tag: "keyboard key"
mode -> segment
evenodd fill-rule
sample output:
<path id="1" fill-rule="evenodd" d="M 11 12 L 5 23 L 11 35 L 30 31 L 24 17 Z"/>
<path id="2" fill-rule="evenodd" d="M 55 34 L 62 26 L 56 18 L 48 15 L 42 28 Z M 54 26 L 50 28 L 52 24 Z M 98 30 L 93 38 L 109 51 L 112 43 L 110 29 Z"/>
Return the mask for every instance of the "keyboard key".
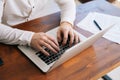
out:
<path id="1" fill-rule="evenodd" d="M 62 54 L 69 48 L 69 39 L 64 47 L 63 45 L 62 47 L 62 43 L 59 43 L 60 51 L 57 53 L 55 53 L 50 50 L 46 48 L 45 49 L 50 55 L 51 56 L 47 56 L 45 55 L 41 52 L 36 53 L 37 56 L 41 59 L 48 65 L 55 61 L 59 59 Z"/>
<path id="2" fill-rule="evenodd" d="M 41 52 L 36 53 L 36 55 L 40 58 L 48 65 L 53 62 L 60 58 L 60 57 L 65 51 L 65 50 L 69 48 L 69 44 L 68 44 L 64 46 L 61 45 L 60 47 L 60 51 L 58 53 L 54 53 L 51 51 L 47 49 L 45 49 L 50 55 L 51 56 L 47 56 L 45 55 Z"/>

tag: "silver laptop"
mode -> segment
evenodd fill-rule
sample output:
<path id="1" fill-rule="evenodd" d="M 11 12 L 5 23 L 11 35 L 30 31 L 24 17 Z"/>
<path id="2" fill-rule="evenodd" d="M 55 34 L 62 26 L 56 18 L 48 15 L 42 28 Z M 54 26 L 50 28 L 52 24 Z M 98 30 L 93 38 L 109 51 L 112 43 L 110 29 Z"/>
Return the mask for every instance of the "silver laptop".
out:
<path id="1" fill-rule="evenodd" d="M 73 57 L 81 52 L 85 49 L 92 45 L 95 41 L 102 37 L 102 36 L 106 31 L 112 27 L 113 26 L 111 26 L 107 28 L 103 30 L 102 30 L 99 32 L 87 38 L 85 37 L 81 34 L 76 31 L 75 32 L 80 36 L 81 42 L 69 48 L 70 47 L 66 46 L 68 48 L 64 49 L 64 47 L 62 51 L 62 48 L 58 54 L 51 54 L 51 56 L 47 57 L 49 56 L 46 56 L 40 52 L 35 50 L 30 47 L 26 46 L 18 46 L 18 47 L 31 61 L 39 68 L 44 72 L 45 72 L 45 73 L 50 71 L 66 61 Z M 58 27 L 56 28 L 55 28 L 47 32 L 46 33 L 53 36 L 56 40 L 57 39 L 57 35 L 56 35 Z M 47 51 L 49 51 L 48 49 Z"/>

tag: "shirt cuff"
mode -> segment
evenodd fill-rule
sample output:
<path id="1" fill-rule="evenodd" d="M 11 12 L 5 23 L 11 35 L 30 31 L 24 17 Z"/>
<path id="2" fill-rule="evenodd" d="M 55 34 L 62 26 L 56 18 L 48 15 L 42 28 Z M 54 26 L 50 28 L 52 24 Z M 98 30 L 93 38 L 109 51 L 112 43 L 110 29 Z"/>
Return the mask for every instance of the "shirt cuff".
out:
<path id="1" fill-rule="evenodd" d="M 74 20 L 71 19 L 67 17 L 63 17 L 65 18 L 61 19 L 61 24 L 63 22 L 67 22 L 71 24 L 72 25 L 74 25 Z"/>
<path id="2" fill-rule="evenodd" d="M 31 46 L 30 43 L 31 45 L 31 41 L 34 34 L 34 32 L 26 31 L 24 31 L 24 32 L 19 39 L 19 40 L 23 42 L 18 44 L 21 45 L 26 45 Z"/>

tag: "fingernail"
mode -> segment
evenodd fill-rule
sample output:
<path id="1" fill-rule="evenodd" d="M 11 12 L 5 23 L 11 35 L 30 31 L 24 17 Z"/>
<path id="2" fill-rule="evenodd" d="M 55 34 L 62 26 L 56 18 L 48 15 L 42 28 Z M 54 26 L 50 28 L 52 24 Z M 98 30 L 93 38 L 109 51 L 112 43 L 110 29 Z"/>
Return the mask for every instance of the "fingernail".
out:
<path id="1" fill-rule="evenodd" d="M 61 49 L 57 49 L 57 53 L 59 50 Z"/>
<path id="2" fill-rule="evenodd" d="M 61 42 L 60 38 L 58 41 L 59 42 Z"/>
<path id="3" fill-rule="evenodd" d="M 65 45 L 66 44 L 64 40 L 62 43 L 62 45 Z"/>
<path id="4" fill-rule="evenodd" d="M 72 47 L 72 44 L 69 44 L 69 47 Z"/>
<path id="5" fill-rule="evenodd" d="M 46 54 L 46 56 L 50 56 L 50 54 Z"/>
<path id="6" fill-rule="evenodd" d="M 55 51 L 55 54 L 59 53 L 57 52 L 59 51 Z"/>
<path id="7" fill-rule="evenodd" d="M 58 48 L 59 47 L 59 43 L 57 43 Z"/>

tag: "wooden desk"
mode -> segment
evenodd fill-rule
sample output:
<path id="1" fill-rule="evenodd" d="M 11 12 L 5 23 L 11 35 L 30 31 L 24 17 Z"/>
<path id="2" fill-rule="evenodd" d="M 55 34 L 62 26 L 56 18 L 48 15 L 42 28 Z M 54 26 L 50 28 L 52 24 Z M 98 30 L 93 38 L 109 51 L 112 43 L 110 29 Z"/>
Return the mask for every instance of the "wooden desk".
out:
<path id="1" fill-rule="evenodd" d="M 100 77 L 104 75 L 108 72 L 117 67 L 120 66 L 120 45 L 117 44 L 107 40 L 103 38 L 101 38 L 92 46 L 85 50 L 81 53 L 63 64 L 58 67 L 52 71 L 46 74 L 42 73 L 25 55 L 18 50 L 16 46 L 10 46 L 2 44 L 0 44 L 0 56 L 3 60 L 4 61 L 4 65 L 2 66 L 0 66 L 0 80 L 96 80 Z M 76 23 L 84 18 L 90 11 L 95 11 L 110 14 L 120 16 L 120 9 L 117 8 L 106 2 L 99 0 L 102 2 L 93 1 L 82 5 L 77 8 L 77 16 Z M 42 31 L 46 31 L 58 25 L 59 23 L 59 13 L 56 13 L 49 16 L 44 17 L 33 20 L 26 23 L 21 24 L 16 26 L 15 27 L 26 30 L 29 30 L 37 32 Z M 83 33 L 85 32 L 77 27 L 77 30 Z M 85 33 L 87 36 L 88 34 Z"/>

